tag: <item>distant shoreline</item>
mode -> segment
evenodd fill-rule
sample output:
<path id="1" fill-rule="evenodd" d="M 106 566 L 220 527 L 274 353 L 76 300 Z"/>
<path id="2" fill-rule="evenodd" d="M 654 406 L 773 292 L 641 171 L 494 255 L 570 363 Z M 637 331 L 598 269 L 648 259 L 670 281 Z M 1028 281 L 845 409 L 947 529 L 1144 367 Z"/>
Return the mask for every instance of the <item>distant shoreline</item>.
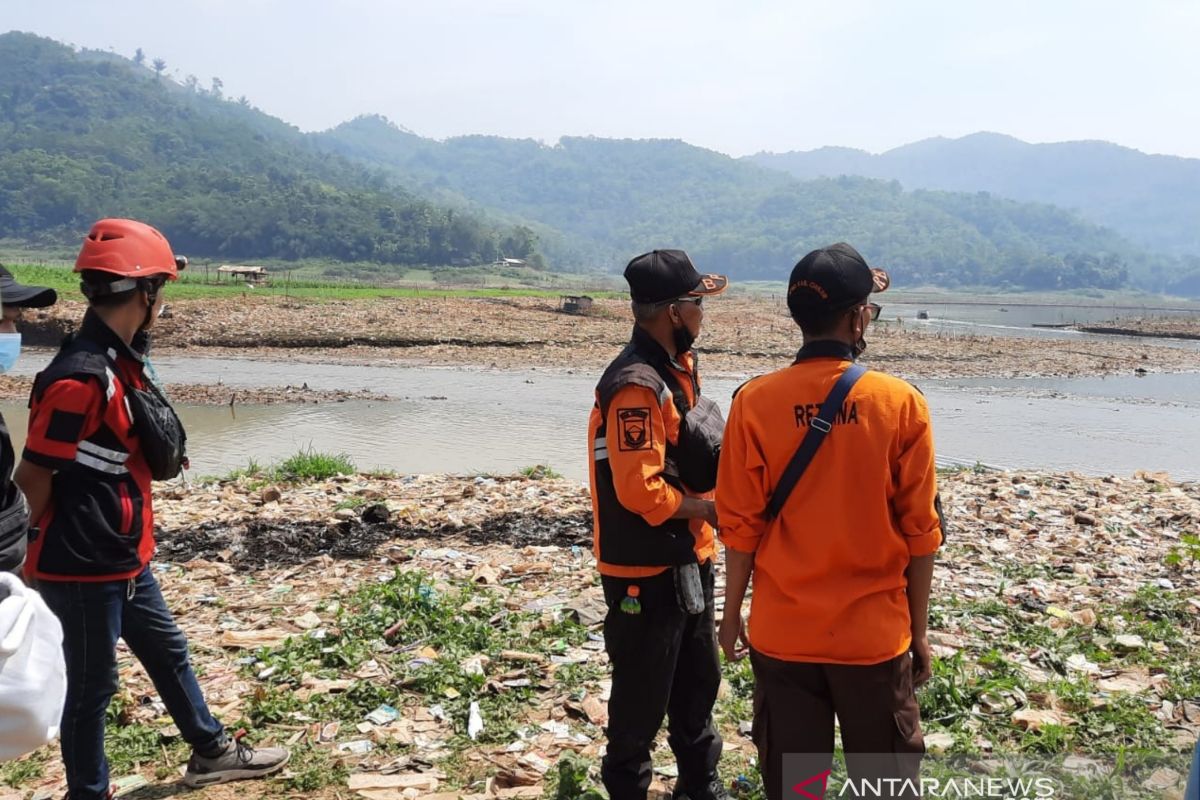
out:
<path id="1" fill-rule="evenodd" d="M 153 354 L 394 365 L 470 367 L 497 369 L 549 368 L 591 372 L 601 370 L 628 340 L 632 324 L 627 300 L 597 297 L 587 314 L 565 313 L 556 297 L 413 297 L 352 300 L 324 300 L 259 296 L 251 297 L 171 300 L 172 315 L 156 325 Z M 1068 377 L 1200 371 L 1200 349 L 1172 346 L 1152 332 L 1175 330 L 1149 316 L 1135 325 L 1148 333 L 1135 339 L 1078 340 L 1063 346 L 1040 339 L 930 330 L 898 320 L 882 320 L 868 332 L 869 348 L 863 359 L 868 366 L 911 380 L 970 378 Z M 706 302 L 704 328 L 697 345 L 705 375 L 747 376 L 782 368 L 792 362 L 802 336 L 779 298 L 733 294 Z M 27 345 L 54 346 L 79 323 L 84 304 L 66 299 L 50 310 L 28 314 L 21 330 Z M 1190 324 L 1200 333 L 1200 317 Z"/>

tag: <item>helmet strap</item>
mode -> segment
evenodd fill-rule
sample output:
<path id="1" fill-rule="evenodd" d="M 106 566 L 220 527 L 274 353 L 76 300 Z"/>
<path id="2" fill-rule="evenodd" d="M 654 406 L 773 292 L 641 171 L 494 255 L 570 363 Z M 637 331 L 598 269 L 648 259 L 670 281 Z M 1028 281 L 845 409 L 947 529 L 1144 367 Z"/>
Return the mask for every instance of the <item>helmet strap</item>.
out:
<path id="1" fill-rule="evenodd" d="M 123 292 L 138 288 L 138 280 L 130 278 L 125 278 L 105 284 L 90 283 L 85 281 L 80 284 L 81 293 L 90 300 Z"/>

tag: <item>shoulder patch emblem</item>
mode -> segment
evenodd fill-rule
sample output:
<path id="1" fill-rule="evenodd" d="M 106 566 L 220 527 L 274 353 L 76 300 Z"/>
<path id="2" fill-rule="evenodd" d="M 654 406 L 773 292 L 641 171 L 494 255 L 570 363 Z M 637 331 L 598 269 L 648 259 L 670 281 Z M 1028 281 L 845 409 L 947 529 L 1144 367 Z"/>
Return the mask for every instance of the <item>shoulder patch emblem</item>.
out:
<path id="1" fill-rule="evenodd" d="M 619 430 L 619 446 L 621 451 L 633 451 L 649 449 L 653 443 L 650 419 L 650 410 L 647 406 L 639 408 L 628 408 L 618 409 L 617 414 Z"/>

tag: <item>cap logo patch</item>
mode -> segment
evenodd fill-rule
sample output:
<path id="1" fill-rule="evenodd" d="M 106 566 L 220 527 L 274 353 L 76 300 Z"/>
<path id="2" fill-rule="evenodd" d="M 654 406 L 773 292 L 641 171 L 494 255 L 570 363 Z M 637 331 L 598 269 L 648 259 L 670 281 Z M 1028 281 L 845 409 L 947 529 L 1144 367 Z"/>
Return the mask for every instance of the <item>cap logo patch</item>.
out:
<path id="1" fill-rule="evenodd" d="M 701 283 L 706 289 L 711 291 L 716 290 L 717 284 L 712 278 L 708 277 L 703 277 Z"/>
<path id="2" fill-rule="evenodd" d="M 890 276 L 882 270 L 876 269 L 872 269 L 872 275 L 874 287 L 874 292 L 884 292 L 890 285 Z"/>
<path id="3" fill-rule="evenodd" d="M 821 285 L 807 279 L 802 279 L 789 286 L 788 293 L 790 295 L 801 289 L 807 289 L 813 291 L 823 300 L 828 300 L 829 294 Z"/>

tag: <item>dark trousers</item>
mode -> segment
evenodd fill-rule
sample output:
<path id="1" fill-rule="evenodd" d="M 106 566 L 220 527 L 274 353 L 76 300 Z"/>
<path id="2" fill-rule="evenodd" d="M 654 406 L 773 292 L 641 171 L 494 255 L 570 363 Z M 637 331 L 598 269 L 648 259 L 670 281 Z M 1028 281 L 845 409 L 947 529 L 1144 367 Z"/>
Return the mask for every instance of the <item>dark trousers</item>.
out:
<path id="1" fill-rule="evenodd" d="M 612 663 L 613 675 L 607 732 L 607 750 L 600 770 L 611 800 L 641 800 L 646 797 L 652 777 L 651 749 L 665 716 L 669 716 L 668 741 L 680 770 L 675 792 L 705 792 L 715 774 L 723 743 L 713 724 L 711 713 L 721 681 L 714 621 L 712 564 L 700 568 L 706 600 L 704 612 L 689 616 L 677 603 L 672 569 L 648 579 L 624 579 L 601 577 L 608 609 L 604 629 L 606 649 Z M 620 609 L 630 585 L 638 586 L 641 612 L 633 615 Z"/>
<path id="2" fill-rule="evenodd" d="M 898 790 L 907 779 L 919 788 L 919 766 L 925 748 L 919 722 L 919 707 L 913 690 L 911 657 L 907 653 L 876 665 L 850 665 L 792 662 L 774 659 L 752 651 L 751 656 L 755 678 L 753 736 L 758 752 L 768 800 L 802 796 L 790 790 L 797 784 L 830 769 L 834 745 L 834 716 L 838 719 L 849 778 L 854 781 L 893 779 L 892 783 L 873 783 L 896 791 L 881 797 L 920 797 Z M 807 788 L 810 794 L 820 796 L 820 782 Z"/>
<path id="3" fill-rule="evenodd" d="M 106 797 L 109 785 L 108 763 L 104 751 L 106 710 L 118 684 L 116 640 L 122 637 L 146 670 L 183 738 L 200 753 L 211 753 L 224 745 L 225 731 L 209 712 L 191 667 L 186 639 L 172 618 L 150 568 L 130 581 L 92 582 L 39 582 L 38 590 L 62 623 L 68 687 L 61 729 L 61 748 L 71 800 L 89 800 Z"/>

